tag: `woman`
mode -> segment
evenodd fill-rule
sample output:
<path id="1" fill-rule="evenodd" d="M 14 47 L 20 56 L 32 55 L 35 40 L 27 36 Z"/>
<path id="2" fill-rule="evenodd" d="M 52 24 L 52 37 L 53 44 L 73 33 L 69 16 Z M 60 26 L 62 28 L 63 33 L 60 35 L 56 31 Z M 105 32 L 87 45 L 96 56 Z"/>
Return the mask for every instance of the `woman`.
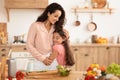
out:
<path id="1" fill-rule="evenodd" d="M 51 53 L 52 49 L 53 41 L 52 39 L 54 30 L 63 30 L 63 27 L 65 19 L 65 12 L 61 5 L 60 5 L 57 3 L 53 3 L 49 5 L 48 5 L 45 10 L 38 18 L 36 22 L 32 23 L 32 25 L 31 25 L 28 33 L 27 42 L 27 47 L 28 53 L 29 51 L 36 60 L 34 63 L 34 70 L 40 70 L 44 68 L 44 67 L 42 68 L 38 66 L 43 66 L 38 64 L 43 63 L 43 65 L 49 66 L 47 65 L 51 66 L 51 69 L 56 69 L 57 62 L 55 60 L 53 61 L 47 58 L 46 57 Z M 64 31 L 67 35 L 69 33 L 64 29 Z"/>

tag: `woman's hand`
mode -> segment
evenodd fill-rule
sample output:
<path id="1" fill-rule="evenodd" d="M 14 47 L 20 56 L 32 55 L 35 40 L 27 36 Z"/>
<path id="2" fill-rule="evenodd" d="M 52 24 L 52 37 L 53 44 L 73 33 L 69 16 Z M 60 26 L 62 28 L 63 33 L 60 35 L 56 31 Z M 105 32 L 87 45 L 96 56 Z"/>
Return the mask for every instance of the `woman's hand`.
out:
<path id="1" fill-rule="evenodd" d="M 50 65 L 52 62 L 53 61 L 48 58 L 47 58 L 42 62 L 46 65 Z"/>
<path id="2" fill-rule="evenodd" d="M 69 37 L 69 32 L 65 29 L 63 29 L 63 33 L 64 32 L 67 39 L 69 39 L 70 35 Z"/>

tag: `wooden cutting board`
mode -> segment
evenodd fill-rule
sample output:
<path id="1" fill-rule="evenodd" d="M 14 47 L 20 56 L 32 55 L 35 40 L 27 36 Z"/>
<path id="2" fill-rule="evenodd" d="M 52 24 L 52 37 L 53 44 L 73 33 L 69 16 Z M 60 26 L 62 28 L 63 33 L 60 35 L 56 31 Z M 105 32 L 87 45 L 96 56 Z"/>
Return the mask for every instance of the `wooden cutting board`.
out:
<path id="1" fill-rule="evenodd" d="M 28 72 L 25 74 L 29 76 L 33 76 L 36 75 L 34 76 L 39 75 L 52 75 L 57 74 L 57 70 L 49 70 L 45 71 L 34 71 Z"/>
<path id="2" fill-rule="evenodd" d="M 50 70 L 46 71 L 38 71 L 26 72 L 26 78 L 29 79 L 44 79 L 53 78 L 57 76 L 58 76 L 57 70 Z"/>

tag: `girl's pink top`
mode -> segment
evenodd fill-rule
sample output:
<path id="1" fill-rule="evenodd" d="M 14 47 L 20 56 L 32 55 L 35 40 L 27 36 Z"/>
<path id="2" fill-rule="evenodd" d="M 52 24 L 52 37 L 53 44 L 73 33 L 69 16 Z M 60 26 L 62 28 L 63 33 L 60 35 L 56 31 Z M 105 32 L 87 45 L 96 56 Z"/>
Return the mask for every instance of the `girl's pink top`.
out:
<path id="1" fill-rule="evenodd" d="M 36 58 L 37 60 L 42 61 L 46 58 L 45 57 L 44 55 L 46 55 L 46 54 L 51 52 L 52 50 L 53 40 L 52 40 L 54 28 L 53 25 L 48 33 L 47 28 L 46 30 L 45 25 L 41 22 L 35 22 L 31 24 L 28 34 L 27 39 L 27 47 L 26 45 L 28 52 L 29 52 L 33 55 L 32 56 Z"/>
<path id="2" fill-rule="evenodd" d="M 63 45 L 61 44 L 57 45 L 55 45 L 53 46 L 53 50 L 56 50 L 58 53 L 57 58 L 56 58 L 59 65 L 65 65 L 66 61 L 65 63 L 65 49 Z"/>

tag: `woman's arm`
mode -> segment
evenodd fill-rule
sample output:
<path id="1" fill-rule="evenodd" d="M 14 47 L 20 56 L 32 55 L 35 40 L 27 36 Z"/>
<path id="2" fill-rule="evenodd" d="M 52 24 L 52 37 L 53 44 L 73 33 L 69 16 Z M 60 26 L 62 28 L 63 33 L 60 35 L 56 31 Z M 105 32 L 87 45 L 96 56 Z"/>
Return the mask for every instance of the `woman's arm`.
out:
<path id="1" fill-rule="evenodd" d="M 30 27 L 27 38 L 27 45 L 26 45 L 28 52 L 30 52 L 34 58 L 35 56 L 35 58 L 40 61 L 44 61 L 46 57 L 39 53 L 35 47 L 35 42 L 34 42 L 36 38 L 35 38 L 37 34 L 37 27 L 36 29 L 37 24 L 35 23 L 33 23 Z"/>

